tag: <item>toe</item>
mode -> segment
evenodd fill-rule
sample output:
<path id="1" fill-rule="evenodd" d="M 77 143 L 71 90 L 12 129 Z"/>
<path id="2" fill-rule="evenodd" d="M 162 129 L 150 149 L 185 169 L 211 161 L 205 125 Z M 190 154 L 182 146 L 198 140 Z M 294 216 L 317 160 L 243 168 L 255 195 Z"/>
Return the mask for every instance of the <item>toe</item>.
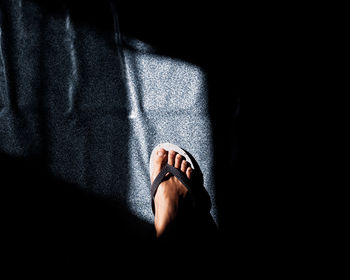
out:
<path id="1" fill-rule="evenodd" d="M 175 163 L 174 167 L 179 169 L 181 165 L 182 160 L 182 156 L 179 154 L 177 154 L 175 158 Z"/>
<path id="2" fill-rule="evenodd" d="M 186 175 L 188 178 L 189 180 L 191 178 L 192 168 L 190 167 L 188 167 L 186 171 Z"/>
<path id="3" fill-rule="evenodd" d="M 168 163 L 169 165 L 173 165 L 175 164 L 175 160 L 176 152 L 172 150 L 170 150 L 168 154 Z"/>
<path id="4" fill-rule="evenodd" d="M 160 148 L 156 153 L 154 157 L 154 165 L 152 175 L 152 179 L 151 177 L 152 182 L 159 173 L 161 170 L 164 164 L 166 163 L 167 159 L 167 153 L 165 149 Z"/>
<path id="5" fill-rule="evenodd" d="M 184 172 L 185 174 L 187 167 L 187 161 L 185 160 L 183 160 L 181 164 L 181 168 L 180 168 L 182 172 Z"/>

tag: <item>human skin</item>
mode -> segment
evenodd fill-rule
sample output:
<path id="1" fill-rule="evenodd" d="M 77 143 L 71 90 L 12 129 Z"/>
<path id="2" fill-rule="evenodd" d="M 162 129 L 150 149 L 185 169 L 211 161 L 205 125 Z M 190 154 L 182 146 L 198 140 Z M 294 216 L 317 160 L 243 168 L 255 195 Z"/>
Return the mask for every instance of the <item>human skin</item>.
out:
<path id="1" fill-rule="evenodd" d="M 177 217 L 179 207 L 181 207 L 181 200 L 185 198 L 188 194 L 188 189 L 174 176 L 168 174 L 159 186 L 154 197 L 155 215 L 154 223 L 157 237 L 161 237 L 169 226 Z M 156 153 L 154 160 L 154 166 L 151 175 L 151 184 L 164 166 L 167 163 L 178 169 L 186 175 L 189 180 L 191 178 L 192 168 L 188 166 L 187 161 L 179 154 L 172 150 L 168 152 L 160 147 Z"/>

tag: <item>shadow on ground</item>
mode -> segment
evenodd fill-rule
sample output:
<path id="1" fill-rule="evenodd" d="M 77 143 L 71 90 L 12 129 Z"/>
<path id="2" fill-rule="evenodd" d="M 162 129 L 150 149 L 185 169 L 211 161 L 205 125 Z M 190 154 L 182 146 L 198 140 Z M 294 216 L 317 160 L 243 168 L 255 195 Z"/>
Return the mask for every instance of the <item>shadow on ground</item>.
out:
<path id="1" fill-rule="evenodd" d="M 208 75 L 208 99 L 214 138 L 214 169 L 219 225 L 219 234 L 222 244 L 235 243 L 241 234 L 237 234 L 237 225 L 241 225 L 248 213 L 243 213 L 244 200 L 238 198 L 244 193 L 240 189 L 237 160 L 238 154 L 238 120 L 237 116 L 241 86 L 246 82 L 245 74 L 248 50 L 245 40 L 249 27 L 245 25 L 244 16 L 245 12 L 239 4 L 233 7 L 204 4 L 191 7 L 177 2 L 176 6 L 169 8 L 151 4 L 143 4 L 135 9 L 135 2 L 121 3 L 114 1 L 88 1 L 74 1 L 36 1 L 49 13 L 55 13 L 62 10 L 62 2 L 71 10 L 72 19 L 78 24 L 87 25 L 112 35 L 113 26 L 110 3 L 115 3 L 120 21 L 120 31 L 123 36 L 139 39 L 155 47 L 156 53 L 190 62 L 201 67 Z M 15 266 L 25 267 L 30 270 L 45 267 L 53 271 L 64 271 L 72 268 L 75 272 L 84 271 L 87 275 L 90 269 L 113 269 L 118 262 L 118 267 L 127 266 L 132 263 L 151 265 L 154 257 L 154 237 L 147 234 L 143 240 L 132 233 L 146 230 L 151 233 L 150 226 L 132 215 L 116 201 L 109 201 L 88 194 L 76 187 L 51 176 L 41 158 L 22 159 L 1 155 L 0 159 L 2 179 L 2 197 L 5 215 L 4 230 L 7 242 L 8 259 Z M 199 221 L 206 221 L 208 226 L 213 230 L 213 222 L 209 212 L 210 204 L 206 193 L 197 188 L 200 200 L 204 201 L 198 213 Z M 210 263 L 218 256 L 213 253 L 209 259 L 207 248 L 209 244 L 198 242 L 194 252 L 205 252 L 202 257 Z M 193 264 L 193 255 L 179 246 L 178 252 L 184 254 L 183 259 Z M 202 179 L 199 175 L 199 187 Z"/>
<path id="2" fill-rule="evenodd" d="M 137 252 L 141 256 L 145 249 L 151 247 L 154 240 L 153 226 L 138 219 L 131 214 L 116 201 L 110 201 L 85 193 L 75 186 L 52 177 L 42 164 L 40 159 L 19 159 L 0 154 L 1 186 L 1 196 L 3 211 L 2 235 L 6 243 L 7 262 L 22 270 L 37 271 L 43 271 L 47 269 L 52 272 L 78 271 L 82 270 L 86 273 L 95 268 L 111 268 L 117 263 L 126 264 L 133 254 Z M 146 234 L 142 237 L 136 233 L 141 230 Z"/>
<path id="3" fill-rule="evenodd" d="M 209 208 L 203 208 L 195 213 L 197 218 L 194 223 L 187 221 L 182 224 L 181 232 L 177 232 L 176 243 L 171 240 L 156 241 L 153 226 L 137 218 L 117 201 L 110 201 L 85 192 L 76 186 L 52 177 L 40 158 L 17 158 L 1 154 L 0 159 L 1 185 L 1 204 L 3 209 L 2 228 L 2 235 L 5 242 L 3 252 L 6 256 L 6 267 L 20 273 L 41 275 L 81 275 L 115 276 L 128 270 L 133 266 L 148 269 L 161 252 L 163 258 L 170 257 L 196 258 L 205 260 L 213 250 L 213 235 L 209 236 L 208 225 L 214 233 L 215 225 L 208 215 Z M 144 236 L 138 233 L 144 231 Z M 165 262 L 162 267 L 167 267 Z"/>

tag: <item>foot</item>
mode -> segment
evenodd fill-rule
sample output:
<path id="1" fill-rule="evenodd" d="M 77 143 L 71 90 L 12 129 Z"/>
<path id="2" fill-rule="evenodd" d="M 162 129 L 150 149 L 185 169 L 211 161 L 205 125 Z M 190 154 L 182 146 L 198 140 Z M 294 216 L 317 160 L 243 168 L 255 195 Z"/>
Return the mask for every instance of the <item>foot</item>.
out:
<path id="1" fill-rule="evenodd" d="M 168 226 L 174 221 L 178 213 L 180 201 L 188 195 L 188 190 L 175 176 L 171 176 L 168 174 L 163 182 L 159 186 L 154 197 L 155 213 L 155 226 L 157 237 L 163 235 Z M 192 171 L 192 168 L 188 166 L 187 161 L 179 154 L 172 150 L 168 152 L 161 148 L 156 153 L 154 160 L 154 167 L 151 176 L 151 181 L 152 183 L 163 167 L 167 163 L 173 166 L 182 172 L 190 179 Z"/>

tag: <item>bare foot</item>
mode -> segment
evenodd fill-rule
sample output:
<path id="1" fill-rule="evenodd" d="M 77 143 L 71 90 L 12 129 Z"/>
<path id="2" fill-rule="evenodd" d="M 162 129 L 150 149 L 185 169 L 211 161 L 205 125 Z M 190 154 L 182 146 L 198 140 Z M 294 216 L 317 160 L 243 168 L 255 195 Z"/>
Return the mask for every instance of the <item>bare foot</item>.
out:
<path id="1" fill-rule="evenodd" d="M 188 189 L 174 176 L 168 174 L 158 188 L 154 197 L 155 213 L 155 226 L 157 237 L 160 237 L 164 233 L 167 228 L 175 219 L 177 215 L 180 201 L 188 195 Z M 182 171 L 186 175 L 188 179 L 190 179 L 192 171 L 191 167 L 188 167 L 187 161 L 179 154 L 172 150 L 168 152 L 160 147 L 154 158 L 154 167 L 151 176 L 151 181 L 152 183 L 161 170 L 163 166 L 167 163 Z"/>

